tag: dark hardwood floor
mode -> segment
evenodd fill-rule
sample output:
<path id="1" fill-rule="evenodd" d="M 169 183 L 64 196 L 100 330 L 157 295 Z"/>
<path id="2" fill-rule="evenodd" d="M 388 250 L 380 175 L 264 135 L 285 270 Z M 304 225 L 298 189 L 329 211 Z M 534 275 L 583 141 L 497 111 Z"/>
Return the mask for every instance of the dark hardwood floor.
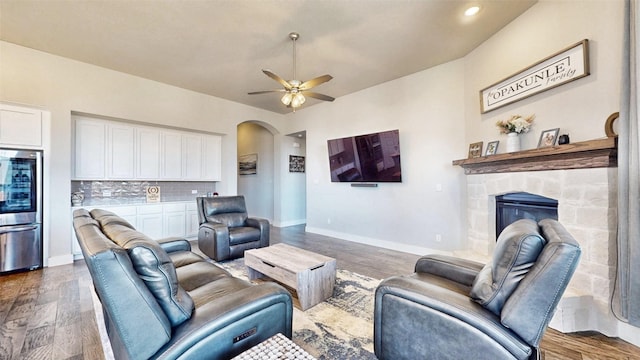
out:
<path id="1" fill-rule="evenodd" d="M 78 261 L 73 264 L 28 272 L 0 276 L 0 360 L 19 359 L 104 359 L 94 314 L 92 298 L 89 288 L 91 280 L 87 269 L 83 261 Z M 305 233 L 303 225 L 284 228 L 272 228 L 271 243 L 283 242 L 336 258 L 338 267 L 375 278 L 383 279 L 394 275 L 411 273 L 415 262 L 419 256 L 318 235 Z M 542 342 L 542 359 L 550 360 L 640 359 L 640 349 L 621 340 L 604 336 L 595 332 L 570 334 L 564 334 L 549 328 Z"/>

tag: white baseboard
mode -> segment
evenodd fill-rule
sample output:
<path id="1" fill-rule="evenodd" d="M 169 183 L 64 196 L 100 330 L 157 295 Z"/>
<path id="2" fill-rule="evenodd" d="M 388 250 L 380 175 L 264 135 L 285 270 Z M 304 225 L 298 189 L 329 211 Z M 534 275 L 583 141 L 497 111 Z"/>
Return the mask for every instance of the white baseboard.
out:
<path id="1" fill-rule="evenodd" d="M 73 254 L 68 254 L 64 255 L 51 257 L 48 258 L 48 262 L 43 265 L 50 267 L 51 267 L 63 265 L 72 264 L 74 260 Z"/>
<path id="2" fill-rule="evenodd" d="M 287 227 L 291 226 L 302 225 L 306 223 L 306 219 L 299 219 L 297 220 L 291 220 L 278 222 L 274 222 L 272 225 L 276 227 Z"/>
<path id="3" fill-rule="evenodd" d="M 366 237 L 319 228 L 307 226 L 305 230 L 308 232 L 340 239 L 379 247 L 397 251 L 420 255 L 437 254 L 442 254 L 451 255 L 451 252 L 450 252 L 412 245 L 399 243 L 378 239 Z"/>

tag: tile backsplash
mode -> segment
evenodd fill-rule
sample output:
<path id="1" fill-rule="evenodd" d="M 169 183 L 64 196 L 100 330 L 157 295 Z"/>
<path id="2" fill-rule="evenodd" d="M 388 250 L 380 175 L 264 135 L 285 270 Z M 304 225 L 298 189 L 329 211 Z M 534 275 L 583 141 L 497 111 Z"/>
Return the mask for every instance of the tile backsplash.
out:
<path id="1" fill-rule="evenodd" d="M 215 182 L 145 181 L 71 181 L 71 193 L 81 193 L 85 196 L 82 205 L 86 206 L 91 205 L 109 205 L 146 203 L 146 186 L 160 186 L 160 202 L 183 201 L 188 201 L 194 199 L 198 196 L 205 196 L 216 191 Z M 193 194 L 194 189 L 197 193 Z"/>

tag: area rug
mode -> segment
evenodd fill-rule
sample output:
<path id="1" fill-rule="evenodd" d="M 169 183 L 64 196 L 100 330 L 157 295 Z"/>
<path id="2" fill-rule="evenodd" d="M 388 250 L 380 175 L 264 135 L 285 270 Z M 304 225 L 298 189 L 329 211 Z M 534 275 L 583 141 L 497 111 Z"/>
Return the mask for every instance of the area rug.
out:
<path id="1" fill-rule="evenodd" d="M 374 291 L 381 280 L 370 278 L 353 272 L 337 269 L 336 280 L 333 296 L 325 301 L 305 311 L 294 307 L 293 330 L 293 341 L 310 354 L 320 360 L 376 360 L 373 350 L 373 323 Z M 92 288 L 95 312 L 106 360 L 112 360 L 113 356 L 105 328 L 101 306 Z M 236 277 L 248 279 L 246 268 L 243 259 L 236 260 L 215 264 L 224 268 Z"/>

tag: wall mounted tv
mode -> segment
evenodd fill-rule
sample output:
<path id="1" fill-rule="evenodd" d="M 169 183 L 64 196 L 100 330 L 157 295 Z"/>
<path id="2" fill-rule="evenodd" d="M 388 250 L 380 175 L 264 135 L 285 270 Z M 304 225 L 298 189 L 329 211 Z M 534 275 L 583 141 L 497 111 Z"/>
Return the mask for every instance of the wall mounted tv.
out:
<path id="1" fill-rule="evenodd" d="M 399 130 L 388 131 L 328 140 L 328 149 L 331 177 L 331 182 L 349 182 L 356 183 L 361 182 L 365 183 L 392 182 L 402 182 L 400 156 Z"/>

